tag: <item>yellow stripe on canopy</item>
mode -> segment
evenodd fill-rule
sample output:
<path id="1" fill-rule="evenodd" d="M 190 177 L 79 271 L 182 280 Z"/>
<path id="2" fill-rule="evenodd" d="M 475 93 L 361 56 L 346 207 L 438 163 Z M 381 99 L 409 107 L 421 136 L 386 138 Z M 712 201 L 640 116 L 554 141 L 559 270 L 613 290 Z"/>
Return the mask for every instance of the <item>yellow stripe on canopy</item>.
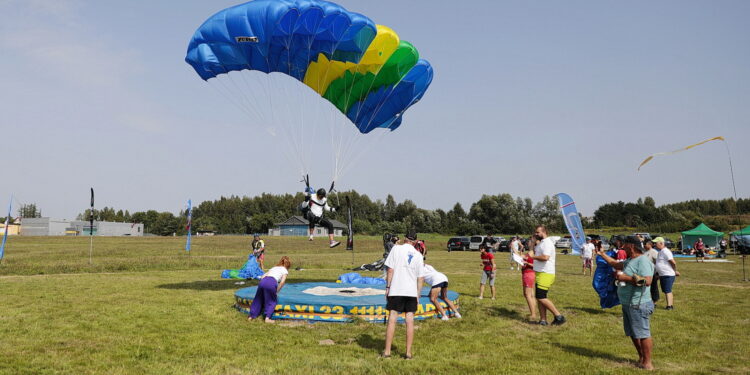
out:
<path id="1" fill-rule="evenodd" d="M 695 144 L 690 145 L 680 149 L 668 152 L 663 152 L 654 154 L 646 158 L 638 167 L 638 171 L 646 164 L 652 160 L 655 156 L 659 156 L 670 155 L 680 152 L 685 151 L 709 142 L 718 140 L 725 141 L 724 137 L 720 136 L 708 139 Z"/>
<path id="2" fill-rule="evenodd" d="M 382 67 L 398 47 L 400 40 L 395 31 L 388 27 L 381 25 L 376 25 L 377 29 L 377 34 L 371 43 L 358 64 L 333 60 L 329 60 L 323 53 L 319 54 L 317 61 L 310 63 L 306 72 L 303 82 L 321 95 L 324 95 L 330 84 L 335 80 L 343 76 L 345 71 L 349 71 L 352 73 L 363 73 L 370 72 L 376 74 Z"/>

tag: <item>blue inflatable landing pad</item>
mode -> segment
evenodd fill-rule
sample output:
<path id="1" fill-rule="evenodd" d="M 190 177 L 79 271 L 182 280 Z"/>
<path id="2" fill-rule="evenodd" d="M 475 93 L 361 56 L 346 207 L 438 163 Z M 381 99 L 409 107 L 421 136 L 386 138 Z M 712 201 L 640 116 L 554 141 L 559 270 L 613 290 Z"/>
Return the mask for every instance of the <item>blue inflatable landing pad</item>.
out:
<path id="1" fill-rule="evenodd" d="M 383 322 L 387 319 L 388 313 L 386 309 L 385 285 L 353 284 L 327 282 L 302 283 L 286 284 L 279 294 L 276 309 L 272 319 L 296 319 L 318 321 L 345 322 L 357 318 L 372 322 Z M 421 292 L 415 319 L 421 320 L 437 316 L 437 311 L 429 299 L 430 287 L 424 287 Z M 236 308 L 249 315 L 249 307 L 256 294 L 257 287 L 249 287 L 238 290 L 235 294 Z M 459 293 L 448 291 L 448 298 L 458 307 Z M 447 307 L 444 302 L 440 301 L 443 308 Z"/>

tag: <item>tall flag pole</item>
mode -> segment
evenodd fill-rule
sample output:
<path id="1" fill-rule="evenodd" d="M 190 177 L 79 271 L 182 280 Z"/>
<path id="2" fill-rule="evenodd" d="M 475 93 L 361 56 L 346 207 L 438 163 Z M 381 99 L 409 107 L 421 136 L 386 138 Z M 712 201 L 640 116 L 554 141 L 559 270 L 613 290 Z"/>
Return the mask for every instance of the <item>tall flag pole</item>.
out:
<path id="1" fill-rule="evenodd" d="M 576 255 L 580 253 L 584 243 L 585 243 L 585 234 L 583 228 L 581 219 L 573 200 L 568 194 L 562 193 L 555 195 L 558 199 L 561 211 L 567 228 L 571 236 L 572 247 L 572 253 Z"/>
<path id="2" fill-rule="evenodd" d="M 189 253 L 191 249 L 191 238 L 192 216 L 192 208 L 191 201 L 189 198 L 188 202 L 187 213 L 187 224 L 186 228 L 187 232 L 187 236 L 185 250 Z"/>
<path id="3" fill-rule="evenodd" d="M 93 186 L 90 191 L 91 191 L 90 202 L 90 213 L 89 217 L 90 225 L 90 245 L 89 264 L 92 264 L 93 244 L 93 240 L 94 218 L 94 191 Z"/>
<path id="4" fill-rule="evenodd" d="M 8 214 L 5 219 L 4 224 L 4 232 L 2 240 L 2 242 L 0 245 L 0 261 L 2 260 L 4 256 L 5 246 L 7 239 L 9 228 L 9 221 L 11 216 L 13 196 L 11 194 L 11 199 L 8 208 Z"/>

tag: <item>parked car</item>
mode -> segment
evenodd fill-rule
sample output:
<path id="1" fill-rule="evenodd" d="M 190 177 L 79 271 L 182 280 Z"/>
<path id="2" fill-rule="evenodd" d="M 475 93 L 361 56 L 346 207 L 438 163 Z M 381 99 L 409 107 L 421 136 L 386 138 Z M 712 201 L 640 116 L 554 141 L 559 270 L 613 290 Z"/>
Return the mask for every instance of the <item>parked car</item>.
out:
<path id="1" fill-rule="evenodd" d="M 485 236 L 473 236 L 470 238 L 470 242 L 469 249 L 472 250 L 479 250 L 479 248 L 484 239 Z"/>
<path id="2" fill-rule="evenodd" d="M 454 250 L 458 250 L 465 251 L 469 249 L 470 237 L 453 237 L 448 240 L 447 249 L 449 252 Z"/>
<path id="3" fill-rule="evenodd" d="M 634 236 L 640 236 L 642 237 L 644 241 L 653 239 L 650 233 L 643 232 L 641 233 L 633 233 Z"/>
<path id="4" fill-rule="evenodd" d="M 571 238 L 567 237 L 563 237 L 555 243 L 555 247 L 558 248 L 566 249 L 570 249 L 572 245 L 572 241 Z"/>
<path id="5" fill-rule="evenodd" d="M 510 240 L 506 240 L 504 239 L 500 241 L 499 242 L 498 252 L 510 252 Z"/>

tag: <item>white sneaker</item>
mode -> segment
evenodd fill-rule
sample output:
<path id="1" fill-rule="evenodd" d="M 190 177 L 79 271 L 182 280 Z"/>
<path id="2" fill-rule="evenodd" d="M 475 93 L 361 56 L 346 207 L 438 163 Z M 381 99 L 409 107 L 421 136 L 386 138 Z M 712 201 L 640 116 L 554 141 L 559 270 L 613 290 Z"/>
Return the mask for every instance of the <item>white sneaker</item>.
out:
<path id="1" fill-rule="evenodd" d="M 456 318 L 461 319 L 462 317 L 460 313 L 456 312 L 454 314 L 455 319 Z"/>
<path id="2" fill-rule="evenodd" d="M 443 315 L 441 318 L 442 321 L 448 321 L 449 319 L 450 318 L 446 315 Z"/>
<path id="3" fill-rule="evenodd" d="M 311 241 L 313 241 L 314 237 L 311 235 L 310 235 L 308 240 Z"/>
<path id="4" fill-rule="evenodd" d="M 483 297 L 481 296 L 479 296 L 478 299 L 483 299 Z"/>
<path id="5" fill-rule="evenodd" d="M 330 248 L 333 248 L 341 244 L 340 243 L 339 241 L 331 241 L 330 244 Z"/>

